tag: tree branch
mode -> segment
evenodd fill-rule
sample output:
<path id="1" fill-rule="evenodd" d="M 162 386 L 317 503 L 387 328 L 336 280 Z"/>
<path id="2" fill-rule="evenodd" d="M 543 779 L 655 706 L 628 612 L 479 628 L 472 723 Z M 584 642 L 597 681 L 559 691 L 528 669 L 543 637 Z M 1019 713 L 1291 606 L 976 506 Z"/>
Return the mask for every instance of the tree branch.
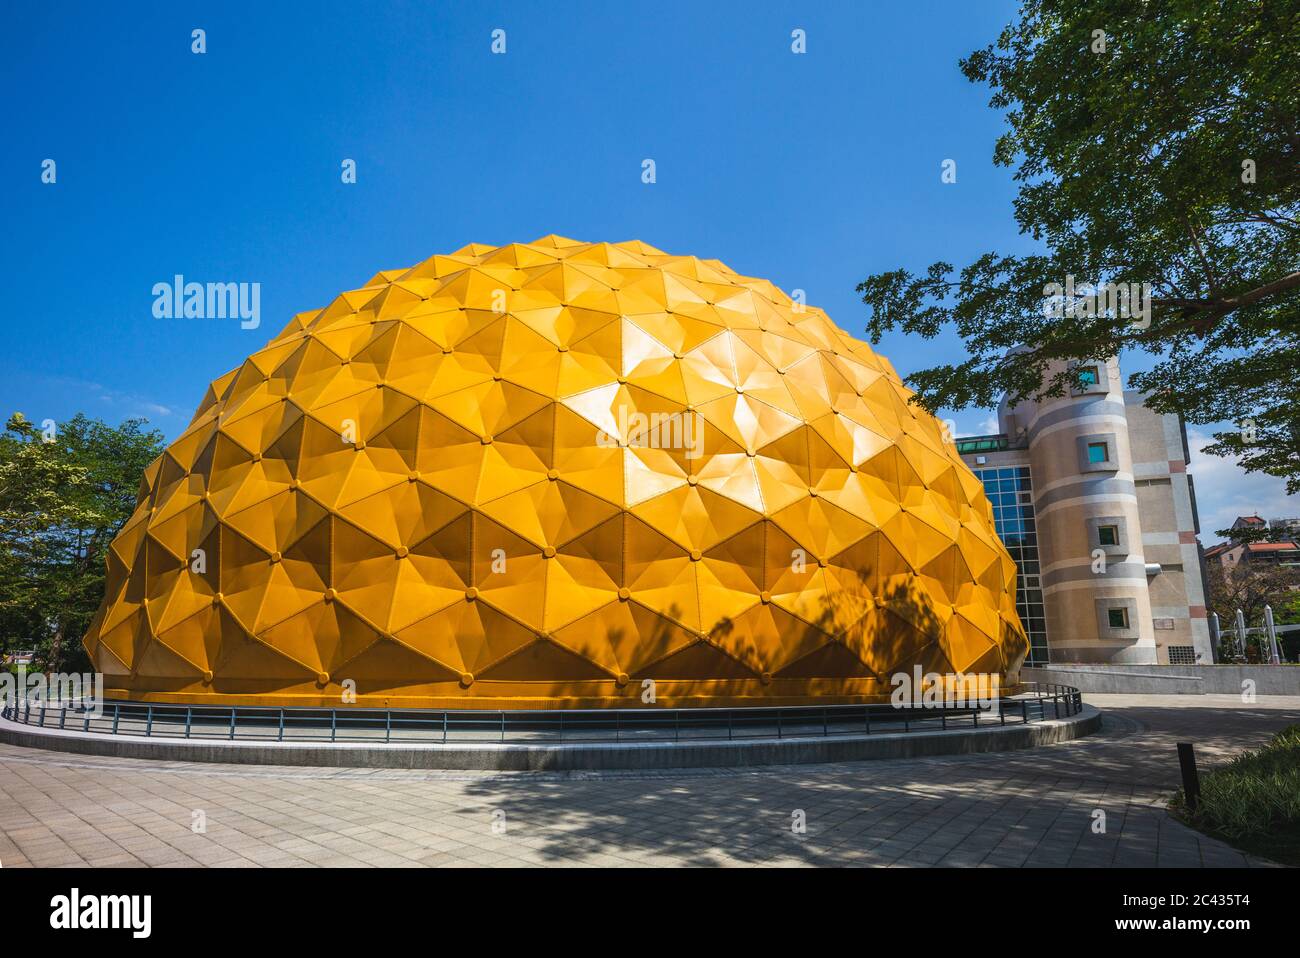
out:
<path id="1" fill-rule="evenodd" d="M 1217 279 L 1206 257 L 1199 237 L 1193 229 L 1188 218 L 1184 214 L 1183 221 L 1188 234 L 1192 241 L 1206 277 L 1207 285 L 1212 295 L 1218 298 L 1218 288 Z"/>
<path id="2" fill-rule="evenodd" d="M 1201 312 L 1226 313 L 1252 304 L 1277 293 L 1300 287 L 1300 271 L 1296 271 L 1276 280 L 1235 296 L 1200 299 L 1158 298 L 1152 300 L 1154 305 L 1174 307 Z"/>

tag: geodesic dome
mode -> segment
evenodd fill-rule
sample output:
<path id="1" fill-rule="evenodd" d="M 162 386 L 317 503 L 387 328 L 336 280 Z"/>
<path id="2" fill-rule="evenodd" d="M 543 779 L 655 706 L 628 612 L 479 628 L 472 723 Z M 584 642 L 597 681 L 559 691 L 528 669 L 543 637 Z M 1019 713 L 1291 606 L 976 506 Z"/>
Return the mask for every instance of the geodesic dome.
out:
<path id="1" fill-rule="evenodd" d="M 816 309 L 800 305 L 767 281 L 741 276 L 716 260 L 670 255 L 640 242 L 586 244 L 549 235 L 533 243 L 466 248 L 377 276 L 319 310 L 298 314 L 272 342 L 211 385 L 191 425 L 145 473 L 137 509 L 109 549 L 107 597 L 84 642 L 112 695 L 137 700 L 236 704 L 337 705 L 352 687 L 361 705 L 521 708 L 638 705 L 646 678 L 666 706 L 869 701 L 888 697 L 890 675 L 911 671 L 1017 673 L 1027 646 L 1014 606 L 1015 565 L 995 535 L 990 503 L 934 417 L 914 405 L 891 365 Z"/>

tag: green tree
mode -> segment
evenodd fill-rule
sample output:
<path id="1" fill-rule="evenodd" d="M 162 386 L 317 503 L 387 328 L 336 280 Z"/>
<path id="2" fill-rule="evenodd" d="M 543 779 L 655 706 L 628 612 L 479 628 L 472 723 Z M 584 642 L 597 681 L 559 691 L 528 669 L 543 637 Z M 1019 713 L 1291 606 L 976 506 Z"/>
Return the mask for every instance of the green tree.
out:
<path id="1" fill-rule="evenodd" d="M 53 671 L 84 671 L 90 666 L 79 642 L 103 598 L 106 551 L 111 540 L 133 512 L 144 468 L 162 452 L 162 434 L 144 427 L 143 419 L 128 419 L 116 428 L 81 414 L 55 428 L 52 436 L 15 412 L 0 435 L 0 653 L 33 648 L 40 666 Z"/>
<path id="2" fill-rule="evenodd" d="M 1292 624 L 1300 607 L 1300 569 L 1287 566 L 1265 565 L 1253 567 L 1247 565 L 1225 566 L 1215 558 L 1206 563 L 1205 589 L 1209 609 L 1218 614 L 1221 628 L 1226 631 L 1235 630 L 1235 613 L 1240 608 L 1248 627 L 1264 626 L 1264 606 L 1272 606 L 1276 625 Z M 1268 657 L 1267 640 L 1259 634 L 1248 637 L 1247 651 L 1259 661 Z M 1232 641 L 1220 648 L 1221 661 L 1236 654 Z"/>
<path id="3" fill-rule="evenodd" d="M 1224 628 L 1232 628 L 1237 609 L 1242 611 L 1248 626 L 1262 626 L 1264 605 L 1271 605 L 1276 616 L 1297 597 L 1296 589 L 1300 587 L 1300 569 L 1284 566 L 1267 566 L 1234 568 L 1222 565 L 1216 558 L 1206 563 L 1206 592 L 1210 609 L 1218 614 Z"/>
<path id="4" fill-rule="evenodd" d="M 1289 492 L 1300 491 L 1300 96 L 1300 3 L 1287 0 L 1024 0 L 1019 21 L 1007 27 L 995 43 L 959 63 L 966 78 L 992 87 L 991 107 L 1006 111 L 1007 130 L 993 148 L 995 163 L 1016 168 L 1016 223 L 1045 249 L 1023 257 L 988 252 L 956 273 L 948 262 L 935 262 L 921 276 L 902 269 L 872 275 L 857 287 L 871 311 L 867 327 L 874 341 L 893 328 L 930 338 L 951 325 L 966 343 L 968 360 L 918 371 L 909 380 L 928 409 L 995 406 L 1004 393 L 1012 400 L 1061 395 L 1074 384 L 1070 361 L 1093 362 L 1134 349 L 1157 357 L 1152 370 L 1131 376 L 1130 386 L 1149 392 L 1153 410 L 1180 413 L 1191 423 L 1234 423 L 1207 452 L 1240 456 L 1243 468 L 1286 478 Z M 1064 285 L 1068 274 L 1079 284 L 1151 284 L 1150 312 L 1136 321 L 1115 310 L 1091 311 L 1082 299 L 1076 315 L 1049 316 L 1054 283 Z"/>

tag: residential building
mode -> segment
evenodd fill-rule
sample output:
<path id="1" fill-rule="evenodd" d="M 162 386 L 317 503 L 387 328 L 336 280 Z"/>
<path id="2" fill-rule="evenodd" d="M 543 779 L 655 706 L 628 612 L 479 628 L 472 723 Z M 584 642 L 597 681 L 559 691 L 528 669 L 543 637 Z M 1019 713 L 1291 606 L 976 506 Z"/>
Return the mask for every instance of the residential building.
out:
<path id="1" fill-rule="evenodd" d="M 1205 551 L 1206 561 L 1217 561 L 1226 567 L 1258 568 L 1262 567 L 1281 566 L 1300 567 L 1300 544 L 1291 541 L 1277 542 L 1222 543 Z"/>

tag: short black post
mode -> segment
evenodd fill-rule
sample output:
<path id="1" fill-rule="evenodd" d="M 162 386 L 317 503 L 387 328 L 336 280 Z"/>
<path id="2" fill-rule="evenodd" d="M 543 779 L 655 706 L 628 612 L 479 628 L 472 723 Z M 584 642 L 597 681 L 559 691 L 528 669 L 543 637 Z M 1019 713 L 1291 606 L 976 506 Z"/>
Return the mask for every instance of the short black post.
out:
<path id="1" fill-rule="evenodd" d="M 1200 794 L 1199 779 L 1193 745 L 1189 743 L 1178 743 L 1177 746 L 1185 799 L 1188 809 L 1194 812 L 1199 801 Z"/>

